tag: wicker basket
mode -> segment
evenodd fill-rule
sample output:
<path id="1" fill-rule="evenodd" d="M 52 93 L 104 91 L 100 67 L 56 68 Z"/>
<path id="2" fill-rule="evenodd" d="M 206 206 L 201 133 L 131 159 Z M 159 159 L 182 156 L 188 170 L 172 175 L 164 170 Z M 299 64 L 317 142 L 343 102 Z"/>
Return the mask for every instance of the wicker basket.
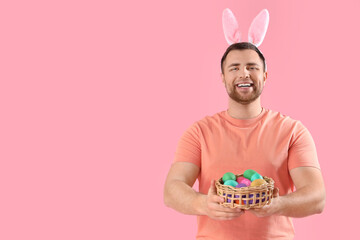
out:
<path id="1" fill-rule="evenodd" d="M 260 208 L 271 203 L 273 196 L 274 185 L 274 181 L 269 177 L 263 176 L 264 180 L 268 183 L 260 186 L 248 187 L 237 188 L 230 186 L 223 185 L 222 177 L 215 182 L 216 187 L 217 191 L 217 195 L 224 197 L 225 201 L 219 204 L 225 207 L 246 209 L 255 208 Z M 239 174 L 241 175 L 236 175 L 237 178 L 243 176 L 243 174 Z"/>

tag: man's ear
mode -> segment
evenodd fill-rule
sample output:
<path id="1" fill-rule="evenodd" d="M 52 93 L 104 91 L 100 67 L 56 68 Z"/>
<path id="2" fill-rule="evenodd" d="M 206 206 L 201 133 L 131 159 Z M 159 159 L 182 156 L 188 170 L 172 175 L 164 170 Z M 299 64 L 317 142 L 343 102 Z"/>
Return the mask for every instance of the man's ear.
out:
<path id="1" fill-rule="evenodd" d="M 223 83 L 225 83 L 225 78 L 223 73 L 220 73 L 222 80 Z"/>
<path id="2" fill-rule="evenodd" d="M 264 87 L 265 85 L 267 80 L 268 74 L 268 72 L 264 72 Z"/>

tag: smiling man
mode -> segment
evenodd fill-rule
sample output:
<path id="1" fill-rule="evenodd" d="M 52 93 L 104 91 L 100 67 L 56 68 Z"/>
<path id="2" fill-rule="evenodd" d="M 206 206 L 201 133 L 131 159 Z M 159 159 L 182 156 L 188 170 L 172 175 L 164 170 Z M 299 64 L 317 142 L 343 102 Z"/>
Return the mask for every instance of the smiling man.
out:
<path id="1" fill-rule="evenodd" d="M 307 128 L 299 121 L 261 106 L 260 97 L 265 85 L 267 77 L 265 58 L 255 45 L 248 42 L 241 42 L 230 45 L 221 59 L 222 79 L 229 97 L 228 109 L 197 121 L 187 129 L 179 141 L 176 151 L 174 160 L 167 177 L 164 189 L 164 201 L 166 205 L 183 214 L 198 215 L 198 228 L 197 239 L 242 239 L 246 240 L 271 239 L 294 239 L 294 229 L 291 217 L 304 217 L 322 212 L 325 204 L 325 189 L 314 142 Z M 245 211 L 237 208 L 233 209 L 223 207 L 219 204 L 225 200 L 216 194 L 214 180 L 221 178 L 225 172 L 242 173 L 247 169 L 253 169 L 265 176 L 271 177 L 275 182 L 275 186 L 280 190 L 275 192 L 275 197 L 271 204 L 259 209 Z M 197 178 L 199 182 L 199 192 L 195 191 L 192 187 Z"/>
<path id="2" fill-rule="evenodd" d="M 238 103 L 242 104 L 247 105 L 257 100 L 261 100 L 259 98 L 262 92 L 265 81 L 267 77 L 267 72 L 264 71 L 265 65 L 256 51 L 250 49 L 242 50 L 237 50 L 236 47 L 233 51 L 231 48 L 225 53 L 226 61 L 224 57 L 221 64 L 222 66 L 222 78 L 229 96 L 232 100 Z M 239 74 L 245 75 L 241 78 L 239 76 Z M 224 64 L 225 66 L 225 72 L 224 69 Z"/>

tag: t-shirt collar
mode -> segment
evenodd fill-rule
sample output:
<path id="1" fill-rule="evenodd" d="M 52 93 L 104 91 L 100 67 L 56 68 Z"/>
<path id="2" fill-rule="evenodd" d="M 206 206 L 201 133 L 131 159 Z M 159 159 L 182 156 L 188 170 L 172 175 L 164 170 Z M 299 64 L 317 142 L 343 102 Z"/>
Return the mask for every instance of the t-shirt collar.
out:
<path id="1" fill-rule="evenodd" d="M 268 110 L 263 107 L 262 106 L 262 110 L 260 114 L 254 118 L 248 119 L 241 119 L 233 118 L 233 117 L 229 115 L 228 111 L 226 110 L 221 113 L 222 117 L 234 125 L 238 126 L 239 127 L 249 127 L 258 123 L 263 116 L 264 116 L 267 111 Z"/>

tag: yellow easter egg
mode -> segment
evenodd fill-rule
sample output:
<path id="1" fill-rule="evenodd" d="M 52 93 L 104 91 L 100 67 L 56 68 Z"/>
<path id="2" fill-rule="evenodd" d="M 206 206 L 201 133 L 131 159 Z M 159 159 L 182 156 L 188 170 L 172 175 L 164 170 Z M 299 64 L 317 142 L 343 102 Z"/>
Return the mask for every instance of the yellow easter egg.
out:
<path id="1" fill-rule="evenodd" d="M 257 179 L 253 181 L 252 181 L 250 186 L 260 186 L 267 183 L 264 179 Z"/>

